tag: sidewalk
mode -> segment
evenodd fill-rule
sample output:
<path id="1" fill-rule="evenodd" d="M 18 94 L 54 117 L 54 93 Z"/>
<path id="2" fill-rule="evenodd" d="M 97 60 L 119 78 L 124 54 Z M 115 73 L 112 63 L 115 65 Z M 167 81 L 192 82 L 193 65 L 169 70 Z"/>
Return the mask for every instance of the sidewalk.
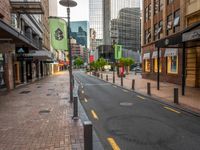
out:
<path id="1" fill-rule="evenodd" d="M 136 75 L 132 72 L 124 78 L 124 87 L 130 89 L 131 89 L 132 85 L 132 80 L 135 79 L 135 91 L 136 91 L 143 94 L 147 94 L 147 82 L 150 82 L 151 84 L 151 95 L 160 99 L 167 102 L 173 103 L 173 92 L 174 88 L 178 88 L 179 90 L 179 99 L 180 105 L 185 107 L 189 109 L 198 113 L 200 113 L 200 89 L 196 88 L 194 88 L 186 87 L 186 91 L 185 96 L 182 96 L 181 93 L 181 85 L 178 85 L 165 82 L 160 82 L 160 89 L 158 92 L 157 87 L 157 82 L 152 80 L 144 79 L 142 79 L 141 75 L 138 74 Z M 106 78 L 106 74 L 107 74 L 109 78 L 109 82 L 113 82 L 113 76 L 112 72 L 104 72 L 104 81 Z M 115 81 L 117 85 L 121 85 L 121 79 L 117 77 L 117 74 L 116 77 L 116 81 Z"/>
<path id="2" fill-rule="evenodd" d="M 75 122 L 71 118 L 73 113 L 71 104 L 69 102 L 69 77 L 67 72 L 62 72 L 55 75 L 25 86 L 21 87 L 6 94 L 0 94 L 0 150 L 82 150 L 84 145 L 83 144 L 83 129 L 82 124 L 80 120 Z"/>

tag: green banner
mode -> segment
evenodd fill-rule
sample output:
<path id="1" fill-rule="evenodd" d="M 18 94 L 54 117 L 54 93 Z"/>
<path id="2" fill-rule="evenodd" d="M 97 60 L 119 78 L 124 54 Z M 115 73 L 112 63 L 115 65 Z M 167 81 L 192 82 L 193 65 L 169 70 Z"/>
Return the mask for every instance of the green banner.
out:
<path id="1" fill-rule="evenodd" d="M 67 29 L 67 24 L 65 20 L 59 18 L 53 17 L 55 18 L 51 17 L 53 18 L 49 18 L 49 22 L 51 37 L 51 44 L 54 49 L 59 50 L 68 50 L 68 46 Z"/>
<path id="2" fill-rule="evenodd" d="M 115 59 L 117 60 L 121 58 L 122 56 L 122 45 L 116 45 L 114 46 L 115 50 Z"/>

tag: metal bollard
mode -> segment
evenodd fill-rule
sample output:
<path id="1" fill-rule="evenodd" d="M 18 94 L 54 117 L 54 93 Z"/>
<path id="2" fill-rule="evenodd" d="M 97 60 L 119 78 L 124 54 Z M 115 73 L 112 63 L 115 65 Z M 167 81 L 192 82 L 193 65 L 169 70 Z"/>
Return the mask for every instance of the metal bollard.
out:
<path id="1" fill-rule="evenodd" d="M 113 85 L 115 82 L 115 74 L 113 72 Z"/>
<path id="2" fill-rule="evenodd" d="M 151 83 L 147 83 L 147 94 L 150 95 L 151 95 Z"/>
<path id="3" fill-rule="evenodd" d="M 108 81 L 108 75 L 106 75 L 106 81 Z"/>
<path id="4" fill-rule="evenodd" d="M 73 115 L 72 119 L 77 120 L 78 120 L 78 97 L 74 97 L 73 108 L 74 108 L 73 111 Z"/>
<path id="5" fill-rule="evenodd" d="M 123 75 L 121 75 L 121 85 L 123 88 Z"/>
<path id="6" fill-rule="evenodd" d="M 178 89 L 179 88 L 174 88 L 174 102 L 175 104 L 179 104 Z"/>
<path id="7" fill-rule="evenodd" d="M 83 126 L 84 124 L 84 150 L 93 150 L 93 135 L 92 122 L 90 121 L 84 121 Z"/>
<path id="8" fill-rule="evenodd" d="M 132 90 L 135 90 L 135 80 L 133 78 L 132 83 Z"/>

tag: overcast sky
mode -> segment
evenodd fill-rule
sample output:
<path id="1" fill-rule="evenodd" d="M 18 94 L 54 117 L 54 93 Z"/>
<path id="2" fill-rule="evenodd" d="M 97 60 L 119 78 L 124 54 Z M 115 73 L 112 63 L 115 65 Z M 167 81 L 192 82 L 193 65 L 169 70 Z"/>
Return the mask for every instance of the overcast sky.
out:
<path id="1" fill-rule="evenodd" d="M 70 17 L 71 15 L 71 21 L 85 21 L 85 20 L 89 21 L 89 0 L 74 0 L 77 2 L 77 6 L 73 8 L 71 8 L 71 12 Z M 66 15 L 66 8 L 61 6 L 59 3 L 60 0 L 56 0 L 58 1 L 58 16 L 61 17 L 66 17 L 67 13 Z M 140 3 L 140 7 L 143 8 L 141 7 L 142 5 L 142 0 L 136 0 L 137 2 L 135 3 Z"/>
<path id="2" fill-rule="evenodd" d="M 71 21 L 84 21 L 82 20 L 86 21 L 85 20 L 89 21 L 89 0 L 74 0 L 77 2 L 77 6 L 73 8 L 71 8 L 71 14 L 70 12 Z M 65 17 L 67 15 L 66 10 L 66 8 L 61 6 L 62 5 L 58 4 L 58 16 L 63 17 Z M 59 3 L 59 0 L 58 1 Z"/>

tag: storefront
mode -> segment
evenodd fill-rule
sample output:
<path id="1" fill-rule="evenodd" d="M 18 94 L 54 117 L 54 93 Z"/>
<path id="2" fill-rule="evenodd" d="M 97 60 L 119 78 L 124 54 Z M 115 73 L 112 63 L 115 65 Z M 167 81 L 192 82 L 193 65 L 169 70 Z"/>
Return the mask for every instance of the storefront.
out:
<path id="1" fill-rule="evenodd" d="M 5 88 L 5 84 L 4 73 L 4 58 L 2 53 L 0 53 L 0 89 L 3 88 Z"/>

